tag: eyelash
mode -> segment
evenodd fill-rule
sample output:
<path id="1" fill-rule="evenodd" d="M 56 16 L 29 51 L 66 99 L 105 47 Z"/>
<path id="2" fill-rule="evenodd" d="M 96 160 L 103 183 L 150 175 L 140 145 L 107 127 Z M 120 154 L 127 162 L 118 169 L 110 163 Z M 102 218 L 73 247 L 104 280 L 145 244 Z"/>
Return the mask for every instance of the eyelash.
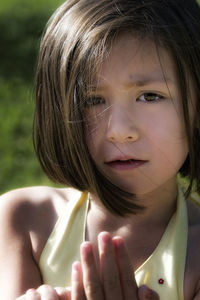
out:
<path id="1" fill-rule="evenodd" d="M 149 103 L 153 103 L 161 101 L 165 99 L 165 97 L 159 94 L 151 92 L 147 92 L 145 93 L 144 93 L 140 96 L 137 98 L 137 102 L 138 101 Z M 92 98 L 88 98 L 85 102 L 85 106 L 88 107 L 92 107 L 96 105 L 106 104 L 105 103 L 105 99 L 102 97 L 90 97 Z M 145 100 L 144 98 L 148 96 L 153 97 L 157 99 L 151 100 Z M 140 98 L 143 97 L 143 99 Z"/>
<path id="2" fill-rule="evenodd" d="M 159 94 L 151 92 L 146 92 L 148 93 L 143 93 L 140 97 L 136 98 L 140 100 L 138 101 L 153 103 L 161 101 L 165 99 L 165 97 Z M 157 99 L 153 100 L 149 100 L 149 101 L 142 99 L 144 100 L 139 99 L 143 96 L 143 98 L 146 96 L 154 97 Z"/>
<path id="3" fill-rule="evenodd" d="M 88 98 L 85 102 L 85 106 L 88 107 L 92 107 L 96 105 L 100 105 L 105 103 L 105 99 L 101 97 L 92 97 Z"/>

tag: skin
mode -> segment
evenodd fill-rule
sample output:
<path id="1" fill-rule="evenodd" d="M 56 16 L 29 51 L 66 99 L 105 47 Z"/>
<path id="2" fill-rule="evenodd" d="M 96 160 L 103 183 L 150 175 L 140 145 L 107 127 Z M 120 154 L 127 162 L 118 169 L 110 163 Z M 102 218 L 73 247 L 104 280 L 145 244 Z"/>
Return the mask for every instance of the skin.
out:
<path id="1" fill-rule="evenodd" d="M 176 183 L 176 174 L 187 156 L 188 150 L 182 113 L 181 101 L 177 88 L 175 74 L 171 58 L 164 49 L 159 49 L 160 61 L 154 44 L 147 40 L 142 42 L 135 39 L 131 36 L 125 35 L 117 40 L 109 58 L 103 65 L 98 80 L 97 90 L 92 96 L 95 100 L 94 105 L 89 104 L 87 108 L 87 131 L 88 145 L 91 155 L 99 169 L 115 183 L 135 194 L 137 200 L 146 207 L 144 212 L 135 216 L 130 215 L 123 218 L 113 215 L 104 207 L 96 196 L 92 194 L 87 218 L 86 231 L 86 242 L 80 246 L 81 261 L 73 263 L 72 270 L 72 283 L 71 290 L 50 287 L 43 284 L 42 278 L 39 268 L 40 256 L 47 240 L 57 220 L 70 201 L 73 201 L 75 191 L 68 189 L 56 189 L 44 187 L 38 187 L 13 191 L 2 196 L 0 203 L 0 264 L 1 274 L 0 283 L 1 299 L 12 300 L 18 297 L 22 300 L 55 299 L 85 299 L 124 299 L 158 299 L 158 295 L 146 287 L 137 287 L 132 271 L 137 269 L 152 253 L 157 246 L 176 207 L 177 188 Z M 187 200 L 189 227 L 187 256 L 184 285 L 184 300 L 200 300 L 199 266 L 200 240 L 200 213 L 198 208 Z M 110 166 L 106 163 L 120 156 L 133 156 L 139 159 L 146 160 L 144 164 L 136 168 L 126 170 Z M 151 103 L 147 103 L 143 96 L 148 92 L 162 95 L 162 100 Z M 149 83 L 144 85 L 144 77 L 148 77 Z M 96 99 L 101 99 L 99 104 Z M 130 81 L 135 83 L 130 85 Z"/>
<path id="2" fill-rule="evenodd" d="M 81 246 L 80 250 L 81 256 L 81 262 L 74 262 L 72 268 L 72 285 L 70 289 L 64 288 L 53 288 L 47 285 L 43 285 L 36 289 L 30 289 L 23 295 L 17 298 L 17 300 L 27 300 L 32 299 L 37 300 L 41 299 L 82 300 L 89 300 L 96 299 L 94 300 L 113 299 L 119 300 L 124 299 L 124 300 L 135 299 L 151 299 L 155 300 L 159 299 L 158 295 L 153 291 L 145 286 L 138 288 L 133 274 L 132 269 L 122 237 L 116 237 L 112 239 L 111 235 L 107 232 L 101 232 L 98 237 L 99 253 L 101 264 L 101 270 L 99 274 L 96 263 L 93 246 L 91 242 L 84 242 Z"/>
<path id="3" fill-rule="evenodd" d="M 173 63 L 170 56 L 165 50 L 161 48 L 157 50 L 154 43 L 148 40 L 141 41 L 136 39 L 130 35 L 122 35 L 115 43 L 110 55 L 103 65 L 100 73 L 97 79 L 97 89 L 91 97 L 93 100 L 93 105 L 89 105 L 87 109 L 87 125 L 88 145 L 91 155 L 99 169 L 116 184 L 142 198 L 144 198 L 152 192 L 156 192 L 161 187 L 167 192 L 175 194 L 176 182 L 176 175 L 186 158 L 188 153 L 187 139 L 185 133 L 184 123 L 181 100 L 177 87 L 177 82 Z M 120 170 L 111 168 L 107 163 L 118 158 L 128 157 L 143 160 L 147 163 L 134 170 Z M 154 95 L 152 98 L 148 97 L 150 93 Z"/>
<path id="4" fill-rule="evenodd" d="M 94 282 L 94 277 L 86 275 L 92 270 L 96 273 L 96 277 L 100 276 L 99 266 L 96 265 L 93 252 L 91 257 L 90 249 L 94 246 L 89 241 L 80 247 L 82 261 L 73 265 L 72 276 L 72 285 L 70 290 L 61 287 L 53 288 L 43 283 L 39 268 L 39 261 L 41 253 L 48 237 L 52 230 L 59 215 L 67 208 L 67 204 L 76 196 L 76 191 L 68 189 L 56 189 L 45 187 L 36 187 L 16 190 L 1 196 L 0 207 L 0 223 L 1 227 L 0 231 L 0 255 L 1 259 L 0 264 L 1 271 L 0 286 L 2 300 L 12 300 L 18 298 L 21 300 L 56 299 L 92 299 L 90 295 L 85 294 L 85 290 L 89 293 L 88 286 L 97 286 Z M 121 259 L 127 261 L 126 265 L 120 273 L 117 266 L 120 257 L 117 261 L 115 251 L 110 252 L 110 247 L 114 247 L 115 242 L 111 243 L 111 237 L 108 233 L 104 233 L 110 236 L 110 243 L 104 247 L 105 256 L 109 253 L 110 260 L 116 265 L 116 277 L 128 273 L 128 269 L 131 265 L 128 256 L 127 251 L 124 247 L 124 257 Z M 133 277 L 128 287 L 134 295 L 133 299 L 144 300 L 150 291 L 150 299 L 158 299 L 157 294 L 145 287 L 138 288 Z M 109 290 L 107 294 L 107 299 L 113 298 L 113 291 Z M 99 281 L 99 289 L 101 293 L 104 290 L 103 283 Z M 107 274 L 108 264 L 106 269 L 102 269 L 102 274 Z M 99 245 L 99 252 L 102 248 L 102 243 L 100 238 Z M 109 273 L 112 283 L 113 274 Z M 123 289 L 120 283 L 118 290 Z M 104 297 L 99 299 L 105 299 Z"/>

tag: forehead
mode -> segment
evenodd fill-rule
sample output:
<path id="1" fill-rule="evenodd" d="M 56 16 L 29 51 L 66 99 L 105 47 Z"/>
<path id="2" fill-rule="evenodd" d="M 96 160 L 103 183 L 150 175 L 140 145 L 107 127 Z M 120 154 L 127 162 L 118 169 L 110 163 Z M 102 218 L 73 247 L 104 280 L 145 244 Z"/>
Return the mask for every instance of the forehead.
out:
<path id="1" fill-rule="evenodd" d="M 109 55 L 103 63 L 100 70 L 98 78 L 98 84 L 100 85 L 113 80 L 117 78 L 124 81 L 133 83 L 134 82 L 140 83 L 145 81 L 152 80 L 158 81 L 160 80 L 171 81 L 176 85 L 176 80 L 174 64 L 172 59 L 170 55 L 167 50 L 160 46 L 157 46 L 154 41 L 147 38 L 143 39 L 137 38 L 130 34 L 123 34 L 117 38 L 113 44 L 112 48 Z"/>

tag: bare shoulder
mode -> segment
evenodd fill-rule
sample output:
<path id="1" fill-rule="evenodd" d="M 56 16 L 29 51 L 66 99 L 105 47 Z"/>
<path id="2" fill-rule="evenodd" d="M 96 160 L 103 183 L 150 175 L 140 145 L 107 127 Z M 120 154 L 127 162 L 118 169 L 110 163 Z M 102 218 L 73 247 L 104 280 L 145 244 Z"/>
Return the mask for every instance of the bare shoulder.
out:
<path id="1" fill-rule="evenodd" d="M 66 192 L 61 191 L 55 191 L 57 190 L 52 188 L 46 187 L 32 187 L 30 188 L 25 188 L 14 190 L 4 194 L 0 198 L 0 207 L 1 223 L 6 224 L 15 225 L 14 228 L 19 229 L 26 224 L 26 229 L 29 224 L 31 227 L 31 222 L 39 218 L 43 215 L 50 216 L 56 215 L 59 210 L 59 206 L 67 200 Z"/>
<path id="2" fill-rule="evenodd" d="M 21 188 L 14 190 L 12 190 L 0 196 L 0 205 L 2 204 L 1 203 L 6 201 L 7 202 L 12 201 L 12 204 L 19 204 L 23 202 L 23 201 L 30 202 L 34 201 L 34 203 L 42 202 L 48 200 L 52 199 L 56 195 L 60 195 L 60 197 L 67 197 L 68 191 L 68 189 L 59 189 L 51 187 L 45 186 L 32 186 L 34 187 Z"/>
<path id="3" fill-rule="evenodd" d="M 60 189 L 56 188 L 41 186 L 36 187 L 24 188 L 11 191 L 5 194 L 0 197 L 0 229 L 8 230 L 14 234 L 24 232 L 25 229 L 30 236 L 34 254 L 39 257 L 42 248 L 53 228 L 59 216 L 66 207 L 67 210 L 67 204 L 71 201 L 78 191 L 70 188 L 64 188 Z"/>
<path id="4" fill-rule="evenodd" d="M 44 213 L 44 210 L 47 214 L 52 208 L 58 216 L 61 210 L 62 211 L 63 206 L 67 204 L 78 191 L 71 188 L 56 188 L 44 186 L 37 186 L 35 187 L 23 188 L 10 191 L 0 196 L 0 213 L 5 215 L 6 213 L 13 216 L 24 215 L 24 221 L 27 217 L 23 212 L 34 214 L 36 211 L 39 215 Z"/>
<path id="5" fill-rule="evenodd" d="M 186 262 L 185 281 L 185 294 L 188 295 L 185 299 L 200 299 L 200 207 L 192 202 L 188 200 L 188 239 L 187 258 Z"/>
<path id="6" fill-rule="evenodd" d="M 0 197 L 0 265 L 1 273 L 5 275 L 0 277 L 0 281 L 1 299 L 14 299 L 25 292 L 29 288 L 36 287 L 42 284 L 42 277 L 39 268 L 39 259 L 44 246 L 59 216 L 71 200 L 78 192 L 72 189 L 59 189 L 48 187 L 30 187 L 11 191 L 5 194 Z M 13 284 L 10 286 L 10 281 Z"/>

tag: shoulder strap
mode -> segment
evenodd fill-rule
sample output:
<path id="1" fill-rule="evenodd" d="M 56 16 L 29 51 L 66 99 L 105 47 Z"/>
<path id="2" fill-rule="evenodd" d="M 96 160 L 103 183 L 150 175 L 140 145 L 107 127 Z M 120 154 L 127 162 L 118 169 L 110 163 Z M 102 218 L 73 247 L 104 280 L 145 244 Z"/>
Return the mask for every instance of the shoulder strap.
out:
<path id="1" fill-rule="evenodd" d="M 79 250 L 80 245 L 84 240 L 84 236 L 85 220 L 87 211 L 88 203 L 88 192 L 79 193 L 79 197 L 75 199 L 70 200 L 68 206 L 67 204 L 66 209 L 58 220 L 46 244 L 41 256 L 39 265 L 43 278 L 43 282 L 52 286 L 59 286 L 63 287 L 70 286 L 71 271 L 71 267 L 73 262 L 80 259 Z"/>

